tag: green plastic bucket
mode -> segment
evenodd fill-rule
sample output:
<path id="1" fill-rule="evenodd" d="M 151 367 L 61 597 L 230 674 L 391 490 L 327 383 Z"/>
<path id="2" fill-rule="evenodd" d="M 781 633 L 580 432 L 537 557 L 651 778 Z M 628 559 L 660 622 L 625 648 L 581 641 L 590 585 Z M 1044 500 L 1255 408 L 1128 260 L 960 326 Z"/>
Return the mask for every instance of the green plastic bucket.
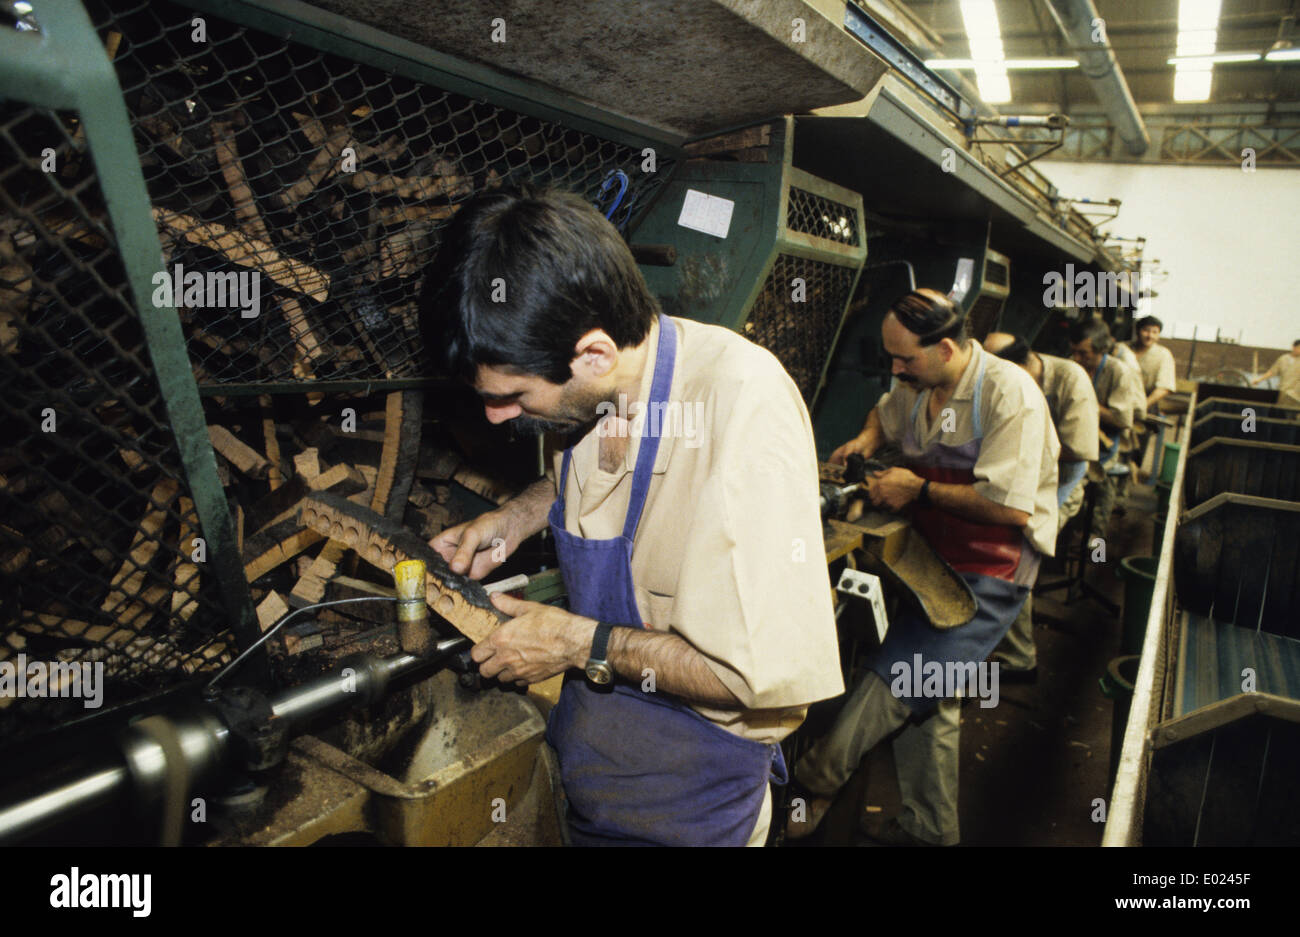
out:
<path id="1" fill-rule="evenodd" d="M 1157 502 L 1157 509 L 1156 514 L 1162 517 L 1167 514 L 1172 491 L 1172 483 L 1164 481 L 1157 481 L 1155 487 Z"/>
<path id="2" fill-rule="evenodd" d="M 1133 556 L 1121 559 L 1119 575 L 1124 582 L 1124 593 L 1122 613 L 1121 654 L 1139 654 L 1142 649 L 1159 560 L 1153 556 Z"/>
<path id="3" fill-rule="evenodd" d="M 1165 442 L 1159 476 L 1159 481 L 1172 485 L 1176 472 L 1177 464 L 1181 450 L 1180 444 L 1172 442 Z"/>
<path id="4" fill-rule="evenodd" d="M 1139 655 L 1127 655 L 1110 660 L 1105 675 L 1098 681 L 1102 694 L 1113 701 L 1112 726 L 1109 772 L 1112 785 L 1116 773 L 1122 747 L 1124 735 L 1130 714 L 1133 693 L 1140 661 Z"/>

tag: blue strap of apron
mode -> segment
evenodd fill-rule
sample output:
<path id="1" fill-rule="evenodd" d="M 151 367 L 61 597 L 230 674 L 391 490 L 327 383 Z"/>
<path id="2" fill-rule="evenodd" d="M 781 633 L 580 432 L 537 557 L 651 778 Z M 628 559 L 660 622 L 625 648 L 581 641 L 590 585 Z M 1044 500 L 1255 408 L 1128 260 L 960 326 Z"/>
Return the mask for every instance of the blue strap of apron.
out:
<path id="1" fill-rule="evenodd" d="M 666 315 L 660 314 L 659 319 L 660 330 L 649 403 L 643 413 L 641 443 L 633 476 L 633 484 L 623 534 L 629 540 L 634 539 L 647 495 L 659 446 L 660 434 L 649 436 L 645 429 L 649 421 L 652 407 L 657 403 L 667 403 L 675 364 L 676 342 L 675 328 Z M 573 448 L 569 447 L 564 451 L 557 495 L 561 517 L 565 509 L 564 497 Z"/>
<path id="2" fill-rule="evenodd" d="M 983 438 L 981 409 L 982 399 L 982 389 L 984 380 L 986 360 L 981 356 L 974 392 L 972 420 L 973 428 L 972 440 L 979 440 Z M 912 410 L 910 421 L 914 434 L 917 417 L 922 399 L 922 395 L 918 394 Z M 920 438 L 917 434 L 917 447 L 920 448 L 919 442 Z"/>
<path id="3" fill-rule="evenodd" d="M 1102 449 L 1099 455 L 1099 463 L 1105 464 L 1112 457 L 1118 453 L 1119 445 L 1119 437 L 1124 430 L 1118 430 L 1109 448 Z M 1097 391 L 1099 382 L 1104 370 L 1108 355 L 1104 353 L 1093 377 L 1092 382 L 1095 391 Z"/>
<path id="4" fill-rule="evenodd" d="M 1107 354 L 1103 354 L 1097 370 L 1092 379 L 1092 382 L 1095 392 L 1098 388 L 1099 380 L 1104 371 L 1105 366 L 1108 356 Z"/>
<path id="5" fill-rule="evenodd" d="M 647 410 L 643 412 L 642 431 L 623 537 L 633 541 L 647 496 L 663 428 L 659 421 L 653 421 L 659 430 L 652 435 L 647 434 L 646 427 L 655 405 L 668 402 L 675 363 L 676 343 L 675 328 L 667 317 L 661 313 L 659 317 L 660 328 L 655 367 Z"/>

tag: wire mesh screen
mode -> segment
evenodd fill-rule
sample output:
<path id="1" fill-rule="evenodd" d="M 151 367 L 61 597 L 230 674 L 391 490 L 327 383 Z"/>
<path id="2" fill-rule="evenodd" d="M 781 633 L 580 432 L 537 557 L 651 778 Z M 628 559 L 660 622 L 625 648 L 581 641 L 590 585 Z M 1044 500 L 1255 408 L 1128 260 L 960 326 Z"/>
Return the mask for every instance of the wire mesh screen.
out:
<path id="1" fill-rule="evenodd" d="M 0 661 L 103 665 L 102 706 L 112 706 L 219 664 L 226 653 L 224 609 L 214 579 L 193 559 L 198 526 L 173 437 L 97 182 L 96 170 L 75 116 L 0 101 L 0 433 L 5 441 L 0 460 Z M 40 695 L 0 694 L 0 744 L 43 730 L 86 711 L 85 700 L 68 698 L 75 668 L 64 666 L 41 686 Z"/>
<path id="2" fill-rule="evenodd" d="M 857 209 L 796 187 L 790 186 L 789 193 L 786 224 L 789 229 L 851 246 L 860 246 L 860 225 Z"/>
<path id="3" fill-rule="evenodd" d="M 438 243 L 439 233 L 467 197 L 486 189 L 525 183 L 566 188 L 595 200 L 613 170 L 626 172 L 629 188 L 611 219 L 622 230 L 671 168 L 663 159 L 653 173 L 641 172 L 642 151 L 462 96 L 207 15 L 198 42 L 193 12 L 168 2 L 96 0 L 87 6 L 113 60 L 129 111 L 169 269 L 206 277 L 192 305 L 185 290 L 175 290 L 197 380 L 201 384 L 416 377 L 421 363 L 415 304 L 423 268 Z M 238 303 L 213 299 L 210 272 L 235 285 L 237 274 L 260 274 L 256 304 L 243 292 Z"/>
<path id="4" fill-rule="evenodd" d="M 986 294 L 979 295 L 967 315 L 969 332 L 971 336 L 982 342 L 992 330 L 998 327 L 1001 314 L 1005 299 Z"/>
<path id="5" fill-rule="evenodd" d="M 849 299 L 855 276 L 854 268 L 779 253 L 769 276 L 744 325 L 744 333 L 752 340 L 773 352 L 794 380 L 807 404 L 811 406 Z"/>

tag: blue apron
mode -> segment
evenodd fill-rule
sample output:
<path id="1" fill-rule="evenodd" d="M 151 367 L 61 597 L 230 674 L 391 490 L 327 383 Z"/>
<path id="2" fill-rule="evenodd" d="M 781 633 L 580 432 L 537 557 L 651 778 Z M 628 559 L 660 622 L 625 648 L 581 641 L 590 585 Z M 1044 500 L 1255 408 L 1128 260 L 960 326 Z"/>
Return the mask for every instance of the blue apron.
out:
<path id="1" fill-rule="evenodd" d="M 1121 435 L 1124 430 L 1116 430 L 1111 433 L 1112 441 L 1110 446 L 1100 450 L 1098 462 L 1103 466 L 1111 462 L 1118 453 Z M 1104 370 L 1108 355 L 1104 354 L 1092 379 L 1094 391 L 1097 391 L 1099 380 Z"/>
<path id="2" fill-rule="evenodd" d="M 947 630 L 935 629 L 923 614 L 909 606 L 892 623 L 881 646 L 868 665 L 889 686 L 895 681 L 894 664 L 901 662 L 913 669 L 917 653 L 925 664 L 936 662 L 944 666 L 951 662 L 983 662 L 1013 624 L 1030 589 L 1010 581 L 1021 559 L 1023 531 L 1008 525 L 992 525 L 970 521 L 937 507 L 912 505 L 912 525 L 971 587 L 977 601 L 977 612 L 969 623 Z M 920 476 L 941 483 L 972 484 L 983 436 L 981 406 L 986 360 L 981 358 L 973 397 L 973 439 L 959 447 L 937 443 L 922 451 L 916 427 L 924 395 L 918 394 L 903 441 L 903 453 L 908 468 Z M 926 712 L 938 704 L 938 698 L 904 695 L 899 698 L 916 713 Z"/>
<path id="3" fill-rule="evenodd" d="M 1058 469 L 1059 477 L 1057 492 L 1057 498 L 1058 508 L 1063 505 L 1078 484 L 1082 482 L 1086 474 L 1088 463 L 1083 461 L 1068 461 L 1059 463 Z"/>
<path id="4" fill-rule="evenodd" d="M 785 763 L 779 746 L 741 738 L 704 718 L 687 705 L 664 692 L 646 692 L 617 678 L 610 687 L 597 687 L 575 672 L 569 673 L 548 722 L 547 740 L 556 751 L 568 804 L 571 841 L 576 845 L 746 845 L 755 827 L 770 780 L 786 784 Z M 623 535 L 606 541 L 583 538 L 566 531 L 564 494 L 573 449 L 566 450 L 549 522 L 573 613 L 622 626 L 639 627 L 642 623 L 634 592 L 631 565 L 635 536 L 650 484 L 660 440 L 647 425 L 641 437 Z M 667 403 L 676 355 L 676 329 L 662 314 L 650 403 Z"/>

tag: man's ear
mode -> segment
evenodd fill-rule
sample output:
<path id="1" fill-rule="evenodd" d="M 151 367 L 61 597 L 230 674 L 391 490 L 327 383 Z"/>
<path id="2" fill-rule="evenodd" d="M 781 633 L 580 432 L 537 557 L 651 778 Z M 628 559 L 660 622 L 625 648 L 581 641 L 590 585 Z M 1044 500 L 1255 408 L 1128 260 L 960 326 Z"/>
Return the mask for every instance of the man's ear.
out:
<path id="1" fill-rule="evenodd" d="M 590 379 L 602 378 L 611 373 L 617 364 L 619 353 L 617 345 L 611 337 L 602 329 L 593 329 L 582 336 L 575 346 L 574 358 L 571 363 L 571 368 L 574 375 Z"/>

